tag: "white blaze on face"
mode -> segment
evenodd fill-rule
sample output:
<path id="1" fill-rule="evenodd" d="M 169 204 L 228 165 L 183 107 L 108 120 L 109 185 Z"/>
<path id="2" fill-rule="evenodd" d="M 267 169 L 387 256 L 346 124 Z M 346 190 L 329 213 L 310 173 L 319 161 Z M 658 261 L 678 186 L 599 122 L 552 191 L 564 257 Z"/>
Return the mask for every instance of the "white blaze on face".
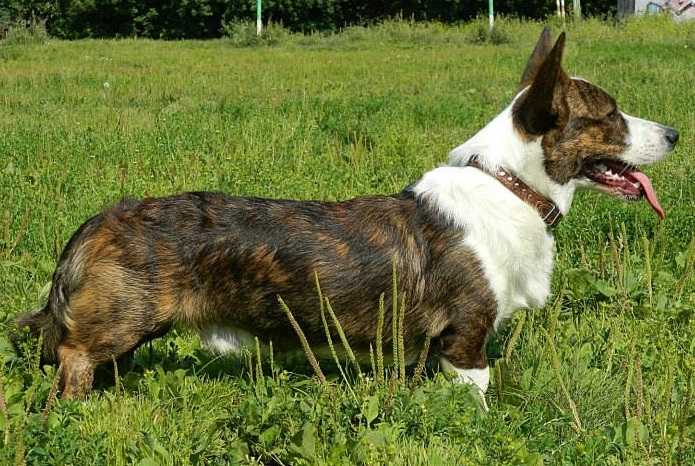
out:
<path id="1" fill-rule="evenodd" d="M 644 164 L 650 164 L 658 161 L 664 158 L 667 153 L 672 149 L 665 136 L 665 127 L 657 123 L 632 116 L 621 112 L 626 122 L 628 130 L 627 145 L 625 152 L 619 156 L 625 162 L 636 166 Z"/>

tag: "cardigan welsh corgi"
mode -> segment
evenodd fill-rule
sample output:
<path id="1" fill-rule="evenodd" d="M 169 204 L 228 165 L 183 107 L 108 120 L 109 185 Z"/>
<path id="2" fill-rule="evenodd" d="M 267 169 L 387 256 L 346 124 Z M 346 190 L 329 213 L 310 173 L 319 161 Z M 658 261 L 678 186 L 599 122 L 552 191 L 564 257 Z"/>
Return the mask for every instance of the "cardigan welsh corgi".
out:
<path id="1" fill-rule="evenodd" d="M 142 343 L 166 333 L 174 323 L 197 330 L 205 344 L 220 352 L 237 351 L 256 335 L 280 348 L 296 346 L 296 336 L 277 300 L 280 296 L 293 312 L 311 345 L 324 342 L 318 296 L 313 285 L 316 273 L 352 347 L 364 351 L 375 338 L 379 296 L 385 293 L 387 310 L 391 305 L 392 264 L 405 299 L 405 355 L 411 360 L 428 336 L 443 368 L 453 372 L 457 381 L 474 384 L 484 394 L 489 383 L 485 347 L 487 335 L 516 309 L 542 306 L 548 300 L 554 256 L 552 228 L 568 211 L 577 188 L 593 188 L 626 200 L 645 199 L 662 219 L 664 215 L 648 177 L 635 167 L 658 161 L 674 148 L 679 136 L 674 129 L 622 113 L 610 94 L 583 79 L 568 76 L 560 65 L 566 40 L 563 32 L 553 45 L 547 27 L 542 33 L 524 71 L 518 92 L 508 107 L 468 141 L 450 152 L 449 165 L 434 169 L 399 194 L 362 197 L 340 202 L 280 200 L 228 196 L 220 193 L 198 192 L 140 200 L 125 200 L 86 221 L 71 238 L 58 260 L 47 304 L 38 311 L 18 317 L 18 325 L 43 336 L 43 359 L 60 363 L 63 398 L 84 397 L 91 389 L 95 366 L 133 351 Z M 383 341 L 391 341 L 391 316 L 386 316 Z"/>

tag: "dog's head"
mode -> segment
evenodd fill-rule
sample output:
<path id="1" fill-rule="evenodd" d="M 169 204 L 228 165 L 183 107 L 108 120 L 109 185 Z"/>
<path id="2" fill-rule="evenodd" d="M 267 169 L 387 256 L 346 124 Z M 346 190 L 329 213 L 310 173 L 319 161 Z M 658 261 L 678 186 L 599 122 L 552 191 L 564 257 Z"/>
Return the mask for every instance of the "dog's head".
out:
<path id="1" fill-rule="evenodd" d="M 620 111 L 614 99 L 602 89 L 582 79 L 569 77 L 562 68 L 561 64 L 565 41 L 564 33 L 552 44 L 548 27 L 541 34 L 522 76 L 520 92 L 511 108 L 514 129 L 525 141 L 540 141 L 545 172 L 551 181 L 559 185 L 573 184 L 596 189 L 626 200 L 636 200 L 644 197 L 662 219 L 664 214 L 648 177 L 636 167 L 658 161 L 673 149 L 678 139 L 678 132 L 672 128 L 628 115 Z"/>

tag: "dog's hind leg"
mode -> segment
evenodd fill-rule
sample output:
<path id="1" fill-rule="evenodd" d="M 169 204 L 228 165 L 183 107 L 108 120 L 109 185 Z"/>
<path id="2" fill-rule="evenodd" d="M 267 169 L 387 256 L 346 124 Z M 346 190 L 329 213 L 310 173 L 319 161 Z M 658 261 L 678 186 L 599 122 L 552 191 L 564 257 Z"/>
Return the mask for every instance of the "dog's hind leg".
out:
<path id="1" fill-rule="evenodd" d="M 61 345 L 58 349 L 58 355 L 60 363 L 61 376 L 63 389 L 62 396 L 65 399 L 83 399 L 91 389 L 94 377 L 95 364 L 88 353 L 66 345 Z"/>
<path id="2" fill-rule="evenodd" d="M 101 326 L 87 320 L 82 322 L 78 320 L 72 322 L 72 328 L 69 328 L 65 339 L 58 349 L 58 359 L 62 372 L 62 397 L 67 399 L 84 398 L 92 388 L 95 370 L 99 365 L 117 360 L 123 362 L 139 347 L 141 343 L 160 334 L 151 335 L 143 331 L 142 327 L 126 320 L 121 322 L 112 321 L 112 326 Z"/>
<path id="3" fill-rule="evenodd" d="M 91 276 L 83 282 L 82 287 L 71 295 L 65 311 L 65 334 L 58 350 L 58 362 L 62 364 L 63 398 L 84 398 L 91 388 L 94 377 L 94 371 L 99 364 L 109 363 L 131 353 L 147 340 L 163 335 L 169 328 L 170 322 L 165 319 L 157 317 L 157 308 L 149 304 L 145 292 L 132 284 L 129 289 L 114 279 L 108 282 L 100 276 Z M 108 283 L 110 287 L 103 286 L 102 283 Z"/>

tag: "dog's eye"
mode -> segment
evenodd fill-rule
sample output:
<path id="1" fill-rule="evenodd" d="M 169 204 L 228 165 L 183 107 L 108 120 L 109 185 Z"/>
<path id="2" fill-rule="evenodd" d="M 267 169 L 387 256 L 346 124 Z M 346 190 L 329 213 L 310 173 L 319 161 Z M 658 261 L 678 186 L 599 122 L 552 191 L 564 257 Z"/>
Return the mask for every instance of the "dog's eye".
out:
<path id="1" fill-rule="evenodd" d="M 607 118 L 611 119 L 615 119 L 618 117 L 619 113 L 616 107 L 607 115 Z"/>

